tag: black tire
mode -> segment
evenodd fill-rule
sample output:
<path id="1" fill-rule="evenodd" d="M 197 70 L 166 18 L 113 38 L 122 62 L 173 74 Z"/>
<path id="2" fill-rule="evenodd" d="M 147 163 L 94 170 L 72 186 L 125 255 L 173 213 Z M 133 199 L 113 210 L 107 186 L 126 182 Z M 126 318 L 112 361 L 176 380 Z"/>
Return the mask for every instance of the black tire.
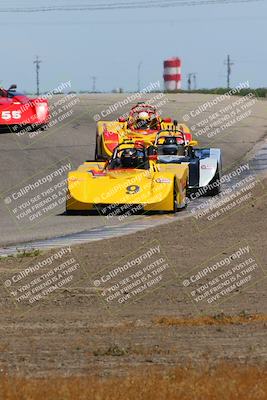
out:
<path id="1" fill-rule="evenodd" d="M 173 208 L 171 212 L 171 213 L 175 214 L 178 210 L 177 203 L 177 190 L 175 181 L 174 180 L 173 187 Z"/>
<path id="2" fill-rule="evenodd" d="M 98 136 L 98 130 L 96 133 L 95 148 L 95 161 L 100 161 L 101 159 L 101 157 L 99 153 L 98 138 L 99 134 Z"/>
<path id="3" fill-rule="evenodd" d="M 71 210 L 65 209 L 65 213 L 63 214 L 68 215 L 75 215 L 75 211 Z"/>
<path id="4" fill-rule="evenodd" d="M 97 144 L 96 142 L 95 149 L 95 153 L 94 157 L 95 161 L 98 161 L 98 153 Z"/>
<path id="5" fill-rule="evenodd" d="M 210 183 L 209 185 L 212 185 L 216 183 L 214 182 L 219 182 L 219 185 L 214 187 L 214 188 L 209 189 L 206 193 L 207 196 L 214 196 L 218 195 L 221 191 L 220 177 L 219 168 L 218 166 L 217 169 L 216 173 L 214 177 Z"/>
<path id="6" fill-rule="evenodd" d="M 47 131 L 48 129 L 48 124 L 45 124 L 41 126 L 40 130 L 43 131 Z"/>
<path id="7" fill-rule="evenodd" d="M 179 212 L 185 209 L 186 209 L 188 204 L 187 203 L 187 194 L 186 196 L 184 206 L 182 207 L 177 208 L 178 213 Z"/>

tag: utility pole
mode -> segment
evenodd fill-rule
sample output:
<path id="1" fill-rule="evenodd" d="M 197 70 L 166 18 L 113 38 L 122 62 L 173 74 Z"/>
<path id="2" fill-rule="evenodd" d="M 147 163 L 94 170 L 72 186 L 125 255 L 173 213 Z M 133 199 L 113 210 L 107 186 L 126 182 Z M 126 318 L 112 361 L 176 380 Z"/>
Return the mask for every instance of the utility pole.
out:
<path id="1" fill-rule="evenodd" d="M 137 80 L 137 89 L 139 93 L 141 90 L 141 70 L 142 62 L 140 61 L 138 65 Z"/>
<path id="2" fill-rule="evenodd" d="M 188 91 L 192 90 L 191 89 L 192 80 L 193 78 L 194 86 L 194 91 L 196 88 L 196 73 L 190 73 L 187 75 L 188 77 L 187 81 L 188 85 Z"/>
<path id="3" fill-rule="evenodd" d="M 97 77 L 95 76 L 90 77 L 92 78 L 92 92 L 95 93 L 96 93 L 96 83 Z"/>
<path id="4" fill-rule="evenodd" d="M 40 61 L 38 56 L 36 56 L 36 60 L 32 63 L 36 64 L 36 83 L 37 91 L 36 93 L 38 97 L 40 93 L 39 83 L 40 85 L 39 76 L 40 65 L 42 61 L 41 60 Z"/>
<path id="5" fill-rule="evenodd" d="M 188 91 L 192 90 L 191 89 L 191 79 L 192 73 L 190 73 L 189 72 L 187 81 L 188 85 Z"/>
<path id="6" fill-rule="evenodd" d="M 198 89 L 197 88 L 196 74 L 195 72 L 193 75 L 194 86 L 194 90 Z"/>
<path id="7" fill-rule="evenodd" d="M 230 86 L 230 80 L 231 70 L 231 66 L 235 64 L 231 61 L 230 56 L 229 54 L 227 57 L 227 62 L 226 60 L 225 64 L 227 67 L 227 87 L 229 90 Z"/>

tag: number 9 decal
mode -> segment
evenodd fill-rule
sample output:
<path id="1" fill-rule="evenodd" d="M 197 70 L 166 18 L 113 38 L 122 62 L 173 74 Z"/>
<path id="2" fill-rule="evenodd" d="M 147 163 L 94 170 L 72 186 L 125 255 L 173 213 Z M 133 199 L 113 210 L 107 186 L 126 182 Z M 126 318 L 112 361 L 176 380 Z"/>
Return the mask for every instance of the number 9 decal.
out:
<path id="1" fill-rule="evenodd" d="M 127 187 L 126 190 L 126 194 L 134 194 L 139 192 L 140 191 L 140 187 L 136 185 L 131 185 Z"/>

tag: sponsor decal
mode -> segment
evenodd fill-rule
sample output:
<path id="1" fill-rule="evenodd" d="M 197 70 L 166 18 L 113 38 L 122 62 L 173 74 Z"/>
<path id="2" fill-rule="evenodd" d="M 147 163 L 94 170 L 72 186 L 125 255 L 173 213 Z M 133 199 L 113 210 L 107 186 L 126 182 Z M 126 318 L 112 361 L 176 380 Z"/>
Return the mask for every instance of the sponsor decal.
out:
<path id="1" fill-rule="evenodd" d="M 169 183 L 172 181 L 170 179 L 166 178 L 160 178 L 156 179 L 156 182 L 159 183 Z"/>
<path id="2" fill-rule="evenodd" d="M 201 165 L 201 169 L 212 169 L 215 167 L 208 165 Z"/>
<path id="3" fill-rule="evenodd" d="M 140 186 L 136 185 L 131 185 L 127 187 L 126 190 L 126 194 L 135 194 L 139 192 L 140 190 Z"/>

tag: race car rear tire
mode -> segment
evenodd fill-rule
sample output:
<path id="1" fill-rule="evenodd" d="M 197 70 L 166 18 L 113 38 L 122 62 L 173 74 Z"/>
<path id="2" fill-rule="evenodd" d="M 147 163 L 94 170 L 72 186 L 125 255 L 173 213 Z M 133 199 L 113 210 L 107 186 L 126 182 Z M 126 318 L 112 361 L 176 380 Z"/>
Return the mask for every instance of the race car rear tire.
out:
<path id="1" fill-rule="evenodd" d="M 214 187 L 211 189 L 209 189 L 206 193 L 207 196 L 214 196 L 218 195 L 221 191 L 221 184 L 219 183 L 219 185 Z M 216 173 L 214 177 L 210 183 L 210 185 L 214 184 L 217 180 L 217 182 L 220 182 L 220 175 L 218 167 Z"/>
<path id="2" fill-rule="evenodd" d="M 177 210 L 178 212 L 187 208 L 188 203 L 187 202 L 187 192 L 185 188 L 184 194 L 185 198 L 183 203 L 178 208 L 177 206 Z"/>

